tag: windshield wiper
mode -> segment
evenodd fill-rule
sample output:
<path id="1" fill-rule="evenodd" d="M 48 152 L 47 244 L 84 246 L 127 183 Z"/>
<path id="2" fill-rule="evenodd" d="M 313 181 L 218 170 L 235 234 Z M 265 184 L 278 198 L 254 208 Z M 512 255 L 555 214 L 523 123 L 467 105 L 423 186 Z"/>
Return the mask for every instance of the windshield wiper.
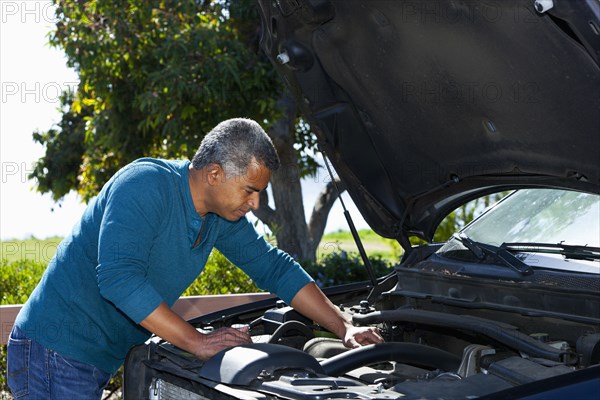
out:
<path id="1" fill-rule="evenodd" d="M 600 259 L 600 248 L 583 245 L 569 245 L 561 243 L 556 244 L 546 243 L 524 242 L 517 242 L 513 243 L 503 243 L 500 247 L 511 251 L 540 253 L 559 254 L 563 255 L 566 259 L 574 259 L 592 261 Z"/>
<path id="2" fill-rule="evenodd" d="M 491 245 L 474 241 L 463 233 L 459 233 L 452 236 L 452 237 L 460 242 L 480 260 L 484 260 L 488 255 L 499 261 L 504 265 L 518 272 L 522 275 L 529 275 L 533 273 L 533 268 L 522 261 L 505 248 Z"/>

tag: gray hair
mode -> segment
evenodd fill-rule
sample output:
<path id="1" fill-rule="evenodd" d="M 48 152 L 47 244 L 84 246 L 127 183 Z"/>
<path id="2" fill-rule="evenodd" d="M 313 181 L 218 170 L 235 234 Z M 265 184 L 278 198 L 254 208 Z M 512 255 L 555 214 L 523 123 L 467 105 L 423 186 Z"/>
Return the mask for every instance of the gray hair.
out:
<path id="1" fill-rule="evenodd" d="M 193 169 L 199 170 L 213 163 L 220 165 L 225 172 L 226 176 L 239 176 L 245 174 L 251 162 L 257 162 L 263 165 L 271 171 L 275 171 L 281 166 L 277 153 L 271 140 L 261 126 L 253 120 L 244 118 L 236 118 L 222 121 L 205 136 L 192 160 Z"/>

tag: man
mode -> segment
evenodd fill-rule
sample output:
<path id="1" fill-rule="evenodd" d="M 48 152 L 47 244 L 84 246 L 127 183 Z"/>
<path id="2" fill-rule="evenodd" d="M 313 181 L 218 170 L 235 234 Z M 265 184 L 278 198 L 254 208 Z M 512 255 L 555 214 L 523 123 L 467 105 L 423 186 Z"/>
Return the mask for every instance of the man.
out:
<path id="1" fill-rule="evenodd" d="M 80 221 L 60 246 L 43 277 L 18 316 L 8 345 L 8 385 L 16 398 L 99 398 L 110 378 L 122 363 L 131 346 L 142 343 L 153 333 L 204 360 L 221 350 L 252 341 L 247 331 L 224 327 L 208 334 L 201 333 L 169 309 L 202 270 L 213 246 L 246 272 L 261 288 L 276 294 L 300 312 L 338 335 L 349 348 L 384 340 L 375 329 L 353 327 L 323 294 L 306 273 L 290 256 L 268 244 L 243 215 L 259 207 L 259 193 L 267 187 L 272 172 L 279 168 L 279 159 L 270 140 L 262 128 L 252 120 L 238 118 L 222 122 L 206 135 L 192 161 L 170 161 L 145 158 L 136 161 L 121 169 L 89 204 Z"/>

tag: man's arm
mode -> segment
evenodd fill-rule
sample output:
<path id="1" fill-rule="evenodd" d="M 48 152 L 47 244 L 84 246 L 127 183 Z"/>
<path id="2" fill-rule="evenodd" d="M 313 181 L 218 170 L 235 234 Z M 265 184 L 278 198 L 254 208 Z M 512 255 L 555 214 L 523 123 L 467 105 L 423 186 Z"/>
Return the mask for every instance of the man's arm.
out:
<path id="1" fill-rule="evenodd" d="M 293 308 L 305 316 L 311 319 L 332 332 L 342 339 L 345 346 L 352 348 L 370 344 L 379 343 L 384 341 L 376 328 L 368 327 L 355 327 L 323 293 L 313 281 L 299 290 L 290 303 Z"/>
<path id="2" fill-rule="evenodd" d="M 141 326 L 165 340 L 180 348 L 193 354 L 200 359 L 206 360 L 221 350 L 238 345 L 243 344 L 251 343 L 251 338 L 247 331 L 243 331 L 232 328 L 221 328 L 208 334 L 204 334 L 198 331 L 191 325 L 174 312 L 163 302 L 140 323 Z"/>
<path id="3" fill-rule="evenodd" d="M 376 328 L 354 327 L 350 321 L 346 320 L 341 312 L 334 306 L 314 283 L 308 274 L 287 254 L 271 246 L 258 234 L 248 219 L 244 218 L 235 223 L 226 223 L 215 246 L 220 251 L 233 263 L 242 269 L 260 287 L 276 294 L 283 300 L 305 316 L 315 321 L 341 338 L 347 347 L 356 347 L 367 344 L 383 342 L 383 339 Z"/>

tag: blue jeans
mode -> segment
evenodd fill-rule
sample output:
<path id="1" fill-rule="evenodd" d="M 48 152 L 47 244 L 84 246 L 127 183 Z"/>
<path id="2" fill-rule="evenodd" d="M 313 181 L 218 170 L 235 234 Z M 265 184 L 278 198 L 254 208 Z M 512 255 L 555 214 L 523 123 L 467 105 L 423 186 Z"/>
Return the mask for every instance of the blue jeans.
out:
<path id="1" fill-rule="evenodd" d="M 15 399 L 100 399 L 104 388 L 109 382 L 111 375 L 89 364 L 80 362 L 55 352 L 26 337 L 19 328 L 14 327 L 9 338 L 7 354 L 7 383 Z"/>

